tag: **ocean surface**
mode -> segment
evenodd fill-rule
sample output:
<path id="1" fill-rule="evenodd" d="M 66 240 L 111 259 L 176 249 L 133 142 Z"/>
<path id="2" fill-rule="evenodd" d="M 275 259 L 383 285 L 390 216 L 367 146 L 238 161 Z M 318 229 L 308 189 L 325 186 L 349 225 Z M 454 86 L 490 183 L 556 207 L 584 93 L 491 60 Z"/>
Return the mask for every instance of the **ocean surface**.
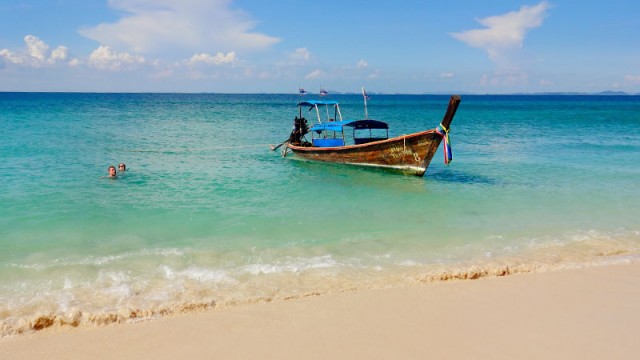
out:
<path id="1" fill-rule="evenodd" d="M 357 289 L 408 286 L 419 283 L 640 261 L 640 96 L 464 96 L 451 127 L 453 162 L 446 167 L 440 148 L 423 178 L 367 168 L 301 161 L 268 148 L 287 139 L 297 108 L 298 95 L 12 93 L 0 93 L 0 329 L 3 336 L 55 325 L 75 326 L 139 320 L 187 310 L 290 298 Z M 446 109 L 449 96 L 375 95 L 368 102 L 369 117 L 389 122 L 392 136 L 437 127 Z M 345 118 L 363 118 L 362 96 L 336 95 Z M 108 166 L 126 162 L 128 170 L 116 180 L 106 178 Z"/>

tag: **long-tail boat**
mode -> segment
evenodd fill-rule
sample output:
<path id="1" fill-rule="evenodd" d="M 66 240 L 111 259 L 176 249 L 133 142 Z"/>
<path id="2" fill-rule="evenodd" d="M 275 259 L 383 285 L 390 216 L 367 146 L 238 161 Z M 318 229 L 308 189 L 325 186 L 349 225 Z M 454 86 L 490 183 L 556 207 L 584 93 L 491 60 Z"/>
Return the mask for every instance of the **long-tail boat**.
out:
<path id="1" fill-rule="evenodd" d="M 288 150 L 303 159 L 319 161 L 386 168 L 400 171 L 406 174 L 423 176 L 440 144 L 444 139 L 444 157 L 447 164 L 452 160 L 450 144 L 448 137 L 449 128 L 461 100 L 460 96 L 454 94 L 450 99 L 447 110 L 441 123 L 436 128 L 396 137 L 388 138 L 388 123 L 372 119 L 354 120 L 343 120 L 338 101 L 303 101 L 298 103 L 299 114 L 294 121 L 294 127 L 287 141 L 277 146 L 272 146 L 273 150 L 284 144 L 282 155 L 286 157 Z M 303 108 L 316 111 L 318 123 L 310 127 L 302 112 Z M 312 134 L 310 143 L 305 135 Z M 323 122 L 321 113 L 327 115 Z M 366 95 L 363 90 L 365 97 L 365 114 L 366 112 Z M 333 117 L 329 116 L 332 107 Z"/>

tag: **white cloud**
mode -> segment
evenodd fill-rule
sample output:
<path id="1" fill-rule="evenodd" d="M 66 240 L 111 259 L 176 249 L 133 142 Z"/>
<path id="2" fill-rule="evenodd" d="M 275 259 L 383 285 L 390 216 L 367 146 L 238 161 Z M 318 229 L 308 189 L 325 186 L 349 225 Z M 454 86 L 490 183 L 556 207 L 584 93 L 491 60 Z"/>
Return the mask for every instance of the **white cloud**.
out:
<path id="1" fill-rule="evenodd" d="M 321 78 L 325 76 L 325 74 L 322 70 L 318 69 L 315 70 L 308 74 L 303 78 L 308 79 L 316 79 Z"/>
<path id="2" fill-rule="evenodd" d="M 450 78 L 454 76 L 454 73 L 450 72 L 445 72 L 441 73 L 440 77 L 446 78 Z"/>
<path id="3" fill-rule="evenodd" d="M 368 67 L 368 63 L 364 60 L 361 60 L 357 63 L 356 68 L 359 69 L 363 69 Z"/>
<path id="4" fill-rule="evenodd" d="M 80 33 L 86 37 L 117 50 L 145 54 L 170 52 L 231 51 L 245 51 L 265 49 L 280 41 L 280 39 L 252 31 L 258 24 L 242 11 L 229 8 L 233 0 L 186 0 L 182 1 L 166 0 L 110 0 L 109 5 L 113 8 L 126 14 L 115 23 L 103 23 L 91 28 L 80 29 Z"/>
<path id="5" fill-rule="evenodd" d="M 89 61 L 89 65 L 102 70 L 120 71 L 121 70 L 130 70 L 145 63 L 145 58 L 139 55 L 134 55 L 124 52 L 117 52 L 106 46 L 100 46 L 90 54 Z"/>
<path id="6" fill-rule="evenodd" d="M 48 53 L 49 46 L 37 37 L 32 35 L 27 35 L 24 39 L 27 46 L 27 53 L 28 55 L 41 61 L 45 61 Z"/>
<path id="7" fill-rule="evenodd" d="M 49 51 L 50 46 L 36 36 L 32 35 L 28 35 L 23 38 L 26 45 L 26 50 L 22 52 L 15 52 L 8 49 L 0 49 L 0 57 L 11 63 L 18 65 L 32 67 L 39 67 L 47 65 L 52 65 L 60 62 L 64 62 L 68 57 L 68 49 L 64 46 L 59 46 L 52 51 Z"/>
<path id="8" fill-rule="evenodd" d="M 380 74 L 378 70 L 374 71 L 376 72 L 370 74 L 365 78 L 370 79 L 371 79 L 371 80 L 380 78 Z"/>
<path id="9" fill-rule="evenodd" d="M 51 52 L 50 62 L 62 61 L 66 60 L 68 56 L 68 50 L 69 49 L 64 46 L 59 46 Z"/>
<path id="10" fill-rule="evenodd" d="M 310 51 L 306 48 L 296 48 L 289 56 L 289 64 L 292 65 L 301 65 L 309 61 L 311 57 L 311 55 Z"/>
<path id="11" fill-rule="evenodd" d="M 0 52 L 0 57 L 1 57 L 10 62 L 16 64 L 23 64 L 26 60 L 26 58 L 15 53 L 7 49 L 1 49 Z"/>
<path id="12" fill-rule="evenodd" d="M 190 65 L 202 64 L 215 65 L 219 65 L 223 64 L 232 63 L 236 61 L 236 56 L 235 52 L 230 52 L 226 54 L 219 52 L 214 56 L 205 53 L 195 54 L 186 62 Z"/>
<path id="13" fill-rule="evenodd" d="M 543 86 L 552 86 L 556 84 L 552 81 L 544 79 L 541 79 L 539 82 L 540 85 Z"/>
<path id="14" fill-rule="evenodd" d="M 476 20 L 487 28 L 481 29 L 477 29 L 451 34 L 455 38 L 471 46 L 486 50 L 490 58 L 495 61 L 505 50 L 522 47 L 524 38 L 528 31 L 541 26 L 550 6 L 546 0 L 534 6 L 522 6 L 519 11 L 485 18 Z"/>

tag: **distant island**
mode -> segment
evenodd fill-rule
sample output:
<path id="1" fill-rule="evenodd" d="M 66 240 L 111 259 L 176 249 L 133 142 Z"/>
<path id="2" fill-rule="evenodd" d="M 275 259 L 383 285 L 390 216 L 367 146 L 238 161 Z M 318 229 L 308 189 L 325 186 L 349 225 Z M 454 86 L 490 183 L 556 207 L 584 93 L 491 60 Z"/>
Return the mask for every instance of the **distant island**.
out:
<path id="1" fill-rule="evenodd" d="M 640 95 L 640 93 L 632 94 L 621 91 L 601 91 L 603 92 L 593 93 L 570 92 L 553 92 L 535 93 L 527 94 L 530 95 L 588 95 L 611 96 L 635 96 Z"/>

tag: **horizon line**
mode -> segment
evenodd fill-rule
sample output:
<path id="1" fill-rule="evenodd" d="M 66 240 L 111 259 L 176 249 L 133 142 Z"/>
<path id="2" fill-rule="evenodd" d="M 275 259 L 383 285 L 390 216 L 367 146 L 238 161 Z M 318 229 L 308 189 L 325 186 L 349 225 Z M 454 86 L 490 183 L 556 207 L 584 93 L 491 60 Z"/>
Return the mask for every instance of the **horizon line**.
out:
<path id="1" fill-rule="evenodd" d="M 401 92 L 385 92 L 367 91 L 367 94 L 374 95 L 429 95 L 433 96 L 450 95 L 492 96 L 500 95 L 509 96 L 559 96 L 578 96 L 580 95 L 591 96 L 595 95 L 600 96 L 640 96 L 640 92 L 636 93 L 630 93 L 623 91 L 617 91 L 605 90 L 607 91 L 593 92 L 563 91 L 557 92 L 523 92 L 501 93 L 480 93 L 459 91 L 447 92 L 399 93 Z M 0 90 L 0 93 L 6 93 L 59 94 L 186 94 L 194 94 L 192 95 L 203 94 L 234 95 L 283 95 L 310 96 L 309 93 L 302 95 L 293 92 L 289 93 L 273 92 L 220 92 L 210 91 L 190 92 L 186 91 L 182 92 L 178 91 L 113 91 L 10 91 Z M 329 91 L 329 96 L 334 95 L 362 95 L 358 92 L 349 92 Z"/>

